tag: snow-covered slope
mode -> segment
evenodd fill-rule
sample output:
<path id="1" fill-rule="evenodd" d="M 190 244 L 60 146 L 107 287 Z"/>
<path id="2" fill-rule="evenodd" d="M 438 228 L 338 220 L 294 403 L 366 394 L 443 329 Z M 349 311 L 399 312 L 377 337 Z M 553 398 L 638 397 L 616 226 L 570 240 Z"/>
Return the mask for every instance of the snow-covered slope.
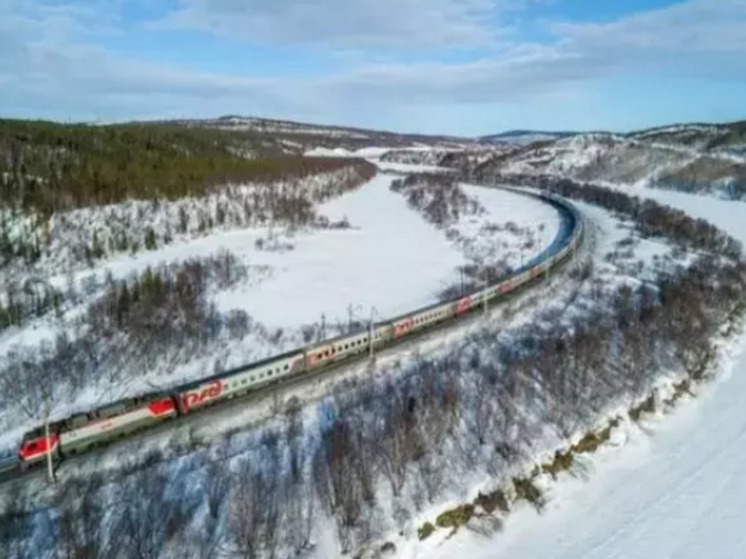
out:
<path id="1" fill-rule="evenodd" d="M 701 151 L 709 150 L 722 155 L 734 154 L 742 156 L 746 155 L 746 121 L 741 121 L 728 124 L 684 124 L 654 128 L 631 133 L 628 137 L 647 142 L 672 146 L 687 147 Z"/>
<path id="2" fill-rule="evenodd" d="M 614 433 L 611 444 L 577 467 L 574 472 L 549 489 L 549 502 L 542 516 L 527 507 L 517 511 L 508 518 L 502 531 L 487 539 L 475 533 L 466 532 L 442 543 L 438 548 L 410 552 L 400 557 L 497 559 L 516 557 L 524 559 L 575 559 L 641 558 L 672 559 L 731 559 L 743 557 L 746 544 L 745 520 L 746 482 L 743 467 L 746 462 L 746 408 L 743 404 L 746 385 L 746 335 L 741 335 L 727 348 L 715 384 L 705 386 L 694 399 L 686 399 L 670 413 L 655 416 L 636 428 L 624 423 Z M 746 222 L 741 204 L 679 193 L 652 191 L 650 196 L 685 211 L 689 214 L 715 223 L 746 244 Z"/>
<path id="3" fill-rule="evenodd" d="M 480 137 L 480 141 L 485 142 L 507 142 L 519 144 L 529 144 L 539 142 L 551 141 L 563 138 L 571 137 L 579 134 L 579 132 L 561 131 L 557 132 L 553 131 L 523 130 L 511 130 L 502 133 Z"/>
<path id="4" fill-rule="evenodd" d="M 625 137 L 609 134 L 582 134 L 496 156 L 482 164 L 477 171 L 485 175 L 497 175 L 501 173 L 542 174 L 560 175 L 579 180 L 602 181 L 618 184 L 635 184 L 641 187 L 652 187 L 695 192 L 710 192 L 729 198 L 746 198 L 746 157 L 735 152 L 721 149 L 705 149 L 673 142 L 663 143 L 658 136 Z"/>

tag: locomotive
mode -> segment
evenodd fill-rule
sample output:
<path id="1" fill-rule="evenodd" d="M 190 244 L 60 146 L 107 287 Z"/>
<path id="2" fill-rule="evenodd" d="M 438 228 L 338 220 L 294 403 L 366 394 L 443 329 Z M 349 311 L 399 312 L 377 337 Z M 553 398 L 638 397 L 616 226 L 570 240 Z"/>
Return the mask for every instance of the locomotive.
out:
<path id="1" fill-rule="evenodd" d="M 568 218 L 565 228 L 545 251 L 498 283 L 446 302 L 434 304 L 372 325 L 363 332 L 334 338 L 277 356 L 177 386 L 171 391 L 154 392 L 118 401 L 50 424 L 47 438 L 43 426 L 25 434 L 17 454 L 22 470 L 43 462 L 49 452 L 55 461 L 78 454 L 184 415 L 195 413 L 207 407 L 245 394 L 288 377 L 320 370 L 331 363 L 349 359 L 359 354 L 383 347 L 396 340 L 461 315 L 517 290 L 528 282 L 556 267 L 571 255 L 582 240 L 583 223 L 575 207 L 559 197 L 544 193 L 533 193 L 505 187 L 520 194 L 535 197 L 554 206 Z"/>

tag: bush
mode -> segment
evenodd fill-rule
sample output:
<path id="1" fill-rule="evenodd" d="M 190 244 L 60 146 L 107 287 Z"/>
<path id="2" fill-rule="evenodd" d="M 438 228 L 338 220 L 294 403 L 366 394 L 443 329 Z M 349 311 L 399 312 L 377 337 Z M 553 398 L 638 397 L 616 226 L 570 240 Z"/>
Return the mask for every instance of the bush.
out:
<path id="1" fill-rule="evenodd" d="M 418 533 L 418 537 L 420 541 L 427 539 L 435 530 L 435 528 L 432 523 L 428 522 L 419 527 L 417 531 Z"/>
<path id="2" fill-rule="evenodd" d="M 475 507 L 471 504 L 465 504 L 440 514 L 436 519 L 436 524 L 438 527 L 445 528 L 449 527 L 456 528 L 467 524 L 474 514 Z"/>

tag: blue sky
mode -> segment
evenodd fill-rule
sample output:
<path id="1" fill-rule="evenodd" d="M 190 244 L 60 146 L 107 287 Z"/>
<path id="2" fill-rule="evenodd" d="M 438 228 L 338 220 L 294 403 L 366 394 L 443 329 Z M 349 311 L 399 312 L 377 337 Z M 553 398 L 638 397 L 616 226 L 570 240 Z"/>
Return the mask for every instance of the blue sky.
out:
<path id="1" fill-rule="evenodd" d="M 88 0 L 0 0 L 0 113 L 5 116 L 78 120 L 116 121 L 143 118 L 208 117 L 231 113 L 416 132 L 479 135 L 515 128 L 628 130 L 680 121 L 726 121 L 746 118 L 746 0 Z"/>

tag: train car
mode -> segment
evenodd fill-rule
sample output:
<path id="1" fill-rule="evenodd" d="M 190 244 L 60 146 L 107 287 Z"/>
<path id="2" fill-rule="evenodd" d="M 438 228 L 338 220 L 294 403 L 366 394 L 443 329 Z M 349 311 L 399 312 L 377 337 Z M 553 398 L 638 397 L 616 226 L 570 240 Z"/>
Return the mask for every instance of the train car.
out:
<path id="1" fill-rule="evenodd" d="M 18 451 L 17 455 L 19 460 L 23 467 L 39 463 L 45 459 L 48 452 L 51 453 L 52 459 L 55 460 L 59 458 L 59 436 L 57 432 L 58 427 L 50 425 L 50 435 L 48 439 L 45 435 L 45 430 L 42 428 L 35 429 L 25 434 Z"/>
<path id="2" fill-rule="evenodd" d="M 353 334 L 330 339 L 319 344 L 311 346 L 305 350 L 305 365 L 307 370 L 315 369 L 332 362 L 348 358 L 353 355 L 371 351 L 371 333 L 369 328 L 357 332 Z M 372 329 L 372 344 L 374 350 L 386 344 L 392 337 L 392 327 L 389 322 L 375 323 Z"/>
<path id="3" fill-rule="evenodd" d="M 146 398 L 137 398 L 117 402 L 97 409 L 85 414 L 78 414 L 63 421 L 50 424 L 50 433 L 49 442 L 45 437 L 43 428 L 39 428 L 26 434 L 19 450 L 18 457 L 21 462 L 28 465 L 45 460 L 48 448 L 50 448 L 53 460 L 88 450 L 92 447 L 154 425 L 177 415 L 175 403 L 172 397 L 165 395 L 160 395 L 150 399 Z"/>
<path id="4" fill-rule="evenodd" d="M 163 397 L 151 401 L 139 407 L 108 417 L 102 417 L 81 426 L 60 432 L 60 455 L 64 457 L 86 451 L 96 446 L 152 426 L 177 416 L 176 405 L 172 397 Z"/>
<path id="5" fill-rule="evenodd" d="M 302 372 L 304 368 L 304 356 L 302 351 L 295 351 L 266 359 L 248 366 L 225 371 L 197 381 L 179 387 L 176 398 L 180 414 L 187 414 L 218 402 L 248 393 L 258 387 L 278 380 L 284 377 Z"/>
<path id="6" fill-rule="evenodd" d="M 435 305 L 427 308 L 411 316 L 414 324 L 413 330 L 424 328 L 443 321 L 453 316 L 454 315 L 453 304 L 449 302 L 441 304 Z"/>
<path id="7" fill-rule="evenodd" d="M 469 311 L 472 307 L 474 303 L 471 296 L 467 296 L 459 298 L 453 305 L 453 311 L 455 315 L 461 315 Z"/>
<path id="8" fill-rule="evenodd" d="M 398 339 L 408 334 L 415 328 L 415 324 L 413 315 L 407 315 L 396 319 L 392 321 L 392 335 L 394 339 Z"/>

